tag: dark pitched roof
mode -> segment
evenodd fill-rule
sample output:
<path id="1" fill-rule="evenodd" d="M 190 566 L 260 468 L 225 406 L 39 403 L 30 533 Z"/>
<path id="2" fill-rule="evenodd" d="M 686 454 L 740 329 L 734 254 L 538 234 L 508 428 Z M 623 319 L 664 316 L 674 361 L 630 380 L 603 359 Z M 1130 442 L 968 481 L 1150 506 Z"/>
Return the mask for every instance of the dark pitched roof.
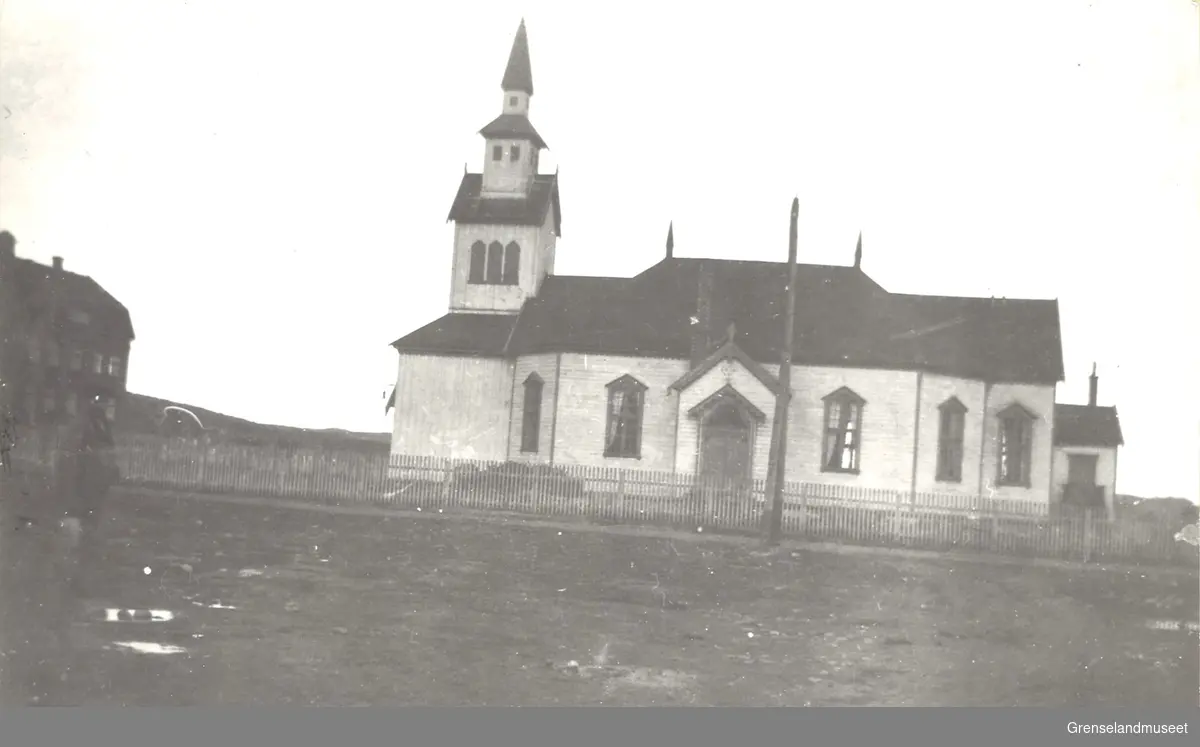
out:
<path id="1" fill-rule="evenodd" d="M 474 313 L 450 313 L 408 334 L 392 343 L 393 347 L 403 353 L 477 356 L 482 357 L 502 357 L 517 318 L 517 315 Z"/>
<path id="2" fill-rule="evenodd" d="M 482 174 L 465 173 L 446 220 L 466 224 L 489 224 L 539 226 L 544 223 L 548 211 L 553 209 L 555 235 L 561 237 L 561 217 L 557 174 L 535 176 L 530 194 L 524 198 L 505 197 L 501 198 L 486 198 L 480 196 L 482 187 Z"/>
<path id="3" fill-rule="evenodd" d="M 1054 445 L 1066 446 L 1116 447 L 1124 444 L 1118 415 L 1115 407 L 1094 407 L 1083 405 L 1055 404 Z"/>
<path id="4" fill-rule="evenodd" d="M 1057 302 L 891 295 L 857 268 L 813 265 L 798 266 L 793 362 L 797 364 L 918 370 L 1000 382 L 1057 383 L 1063 376 Z M 689 359 L 697 309 L 696 297 L 701 263 L 712 269 L 711 331 L 718 345 L 729 322 L 736 323 L 739 347 L 753 360 L 765 363 L 780 360 L 786 267 L 783 263 L 677 258 L 663 260 L 633 278 L 548 276 L 538 296 L 525 302 L 505 354 L 568 352 Z"/>
<path id="5" fill-rule="evenodd" d="M 70 323 L 65 313 L 73 310 L 83 312 L 89 315 L 91 328 L 120 339 L 133 340 L 135 336 L 128 309 L 91 277 L 64 270 L 57 270 L 29 259 L 10 257 L 7 261 L 8 267 L 4 293 L 12 293 L 18 307 L 23 310 L 28 323 L 35 325 L 51 323 L 54 310 L 59 310 L 59 323 Z"/>
<path id="6" fill-rule="evenodd" d="M 548 149 L 547 145 L 526 116 L 522 114 L 502 114 L 480 130 L 479 134 L 488 139 L 517 139 L 530 141 L 539 149 Z"/>
<path id="7" fill-rule="evenodd" d="M 528 41 L 524 20 L 522 19 L 515 36 L 508 61 L 502 81 L 502 90 L 507 91 L 521 91 L 533 96 L 533 86 Z"/>

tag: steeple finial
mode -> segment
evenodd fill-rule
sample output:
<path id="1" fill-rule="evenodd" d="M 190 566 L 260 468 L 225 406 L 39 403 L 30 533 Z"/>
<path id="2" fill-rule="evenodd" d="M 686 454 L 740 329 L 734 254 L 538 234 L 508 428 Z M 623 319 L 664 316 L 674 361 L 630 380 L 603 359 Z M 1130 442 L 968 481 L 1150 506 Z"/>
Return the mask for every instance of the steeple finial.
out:
<path id="1" fill-rule="evenodd" d="M 674 245 L 673 230 L 673 221 L 670 221 L 666 244 L 666 258 L 669 259 L 673 258 L 673 249 Z"/>
<path id="2" fill-rule="evenodd" d="M 534 95 L 528 43 L 524 19 L 522 19 L 513 42 L 505 72 L 502 81 L 502 89 L 507 92 L 523 92 L 530 96 Z"/>
<path id="3" fill-rule="evenodd" d="M 854 258 L 854 267 L 860 269 L 862 257 L 862 233 L 860 229 L 858 237 Z"/>

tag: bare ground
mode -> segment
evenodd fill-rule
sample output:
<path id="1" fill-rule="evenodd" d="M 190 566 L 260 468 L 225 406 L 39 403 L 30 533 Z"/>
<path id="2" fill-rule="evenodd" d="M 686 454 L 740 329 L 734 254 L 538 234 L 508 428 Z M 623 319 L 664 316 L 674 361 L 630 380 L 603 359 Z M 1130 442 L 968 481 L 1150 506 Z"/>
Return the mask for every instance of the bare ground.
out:
<path id="1" fill-rule="evenodd" d="M 90 623 L 82 628 L 71 702 L 138 704 L 505 705 L 908 705 L 912 706 L 1126 704 L 1197 704 L 1200 657 L 1196 634 L 1148 629 L 1153 619 L 1196 621 L 1200 598 L 1196 577 L 1164 579 L 1133 572 L 1112 573 L 783 550 L 767 553 L 757 542 L 706 542 L 494 524 L 457 518 L 372 517 L 120 496 L 106 521 L 107 561 L 95 570 L 98 585 L 114 606 L 163 607 L 187 615 L 171 624 Z M 182 646 L 188 652 L 164 656 L 103 650 L 118 640 L 145 640 Z"/>

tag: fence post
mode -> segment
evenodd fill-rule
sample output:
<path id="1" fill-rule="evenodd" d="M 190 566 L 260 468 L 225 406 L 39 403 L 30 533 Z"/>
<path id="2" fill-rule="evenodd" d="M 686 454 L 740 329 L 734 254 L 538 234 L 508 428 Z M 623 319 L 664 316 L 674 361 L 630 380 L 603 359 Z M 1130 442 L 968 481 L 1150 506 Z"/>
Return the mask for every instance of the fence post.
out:
<path id="1" fill-rule="evenodd" d="M 1090 562 L 1092 553 L 1093 535 L 1093 510 L 1090 506 L 1085 508 L 1084 517 L 1083 546 L 1083 562 Z"/>
<path id="2" fill-rule="evenodd" d="M 807 530 L 808 506 L 807 496 L 808 492 L 804 483 L 800 483 L 800 491 L 798 536 L 802 537 L 805 536 Z M 786 489 L 786 481 L 784 486 Z"/>
<path id="3" fill-rule="evenodd" d="M 893 535 L 895 539 L 902 539 L 901 516 L 901 510 L 905 499 L 905 495 L 903 491 L 896 491 L 895 496 L 895 500 L 893 524 Z"/>
<path id="4" fill-rule="evenodd" d="M 444 478 L 442 496 L 442 506 L 447 508 L 450 504 L 450 498 L 452 490 L 453 467 L 454 465 L 450 458 L 446 458 L 444 462 Z"/>

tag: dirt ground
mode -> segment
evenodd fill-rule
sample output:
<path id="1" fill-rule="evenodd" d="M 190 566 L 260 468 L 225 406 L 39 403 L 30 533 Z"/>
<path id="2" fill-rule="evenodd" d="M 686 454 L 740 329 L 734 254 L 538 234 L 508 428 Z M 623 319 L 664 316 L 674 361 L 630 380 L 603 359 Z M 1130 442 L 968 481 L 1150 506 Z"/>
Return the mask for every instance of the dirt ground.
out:
<path id="1" fill-rule="evenodd" d="M 1130 573 L 1005 566 L 782 550 L 767 553 L 758 542 L 687 541 L 485 523 L 468 519 L 351 516 L 180 500 L 116 497 L 105 525 L 107 561 L 93 570 L 102 598 L 114 607 L 150 607 L 174 611 L 176 619 L 166 623 L 99 622 L 78 626 L 79 653 L 70 702 L 134 704 L 507 705 L 997 706 L 1103 704 L 1197 704 L 1200 651 L 1194 632 L 1150 629 L 1152 620 L 1196 621 L 1200 600 L 1196 577 L 1165 581 Z M 165 656 L 124 651 L 115 643 L 136 641 L 178 646 L 183 651 Z"/>

